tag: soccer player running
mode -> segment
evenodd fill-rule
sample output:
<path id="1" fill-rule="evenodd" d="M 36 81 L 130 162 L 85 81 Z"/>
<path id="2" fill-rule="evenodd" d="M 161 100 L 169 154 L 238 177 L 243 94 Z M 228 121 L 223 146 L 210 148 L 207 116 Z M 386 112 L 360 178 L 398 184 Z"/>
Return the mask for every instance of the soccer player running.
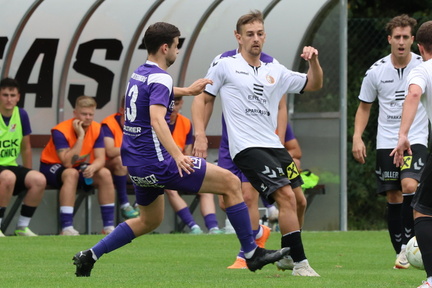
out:
<path id="1" fill-rule="evenodd" d="M 411 202 L 420 180 L 422 169 L 427 158 L 428 124 L 425 109 L 420 105 L 410 132 L 409 137 L 413 154 L 406 156 L 404 165 L 397 167 L 393 164 L 393 159 L 389 155 L 397 142 L 397 132 L 399 128 L 406 87 L 406 77 L 413 68 L 422 63 L 421 57 L 411 52 L 411 47 L 414 40 L 413 32 L 416 24 L 416 20 L 405 15 L 400 15 L 392 19 L 387 23 L 386 28 L 388 35 L 387 39 L 391 47 L 391 53 L 378 61 L 367 71 L 363 80 L 359 97 L 360 103 L 355 118 L 355 123 L 352 152 L 354 157 L 359 163 L 364 164 L 366 160 L 366 147 L 362 139 L 362 135 L 367 125 L 372 104 L 377 98 L 379 106 L 378 126 L 376 146 L 376 173 L 378 185 L 378 193 L 386 196 L 388 217 L 388 228 L 392 244 L 396 254 L 395 269 L 405 269 L 410 266 L 406 258 L 405 248 L 408 241 L 414 234 L 414 226 L 412 213 Z"/>
<path id="2" fill-rule="evenodd" d="M 207 162 L 202 158 L 188 156 L 183 154 L 175 143 L 168 127 L 169 118 L 174 106 L 173 81 L 170 75 L 166 72 L 167 68 L 175 62 L 177 56 L 180 32 L 177 27 L 165 22 L 159 22 L 149 26 L 144 35 L 144 41 L 149 55 L 146 63 L 137 68 L 130 78 L 126 92 L 126 118 L 121 153 L 123 163 L 128 167 L 128 171 L 135 188 L 136 200 L 140 209 L 140 217 L 127 220 L 117 226 L 114 231 L 90 249 L 77 253 L 73 258 L 76 269 L 76 277 L 89 276 L 96 260 L 103 255 L 123 246 L 137 237 L 150 232 L 157 228 L 163 220 L 164 208 L 164 189 L 183 190 L 195 193 L 210 193 L 223 195 L 227 207 L 226 213 L 234 228 L 245 253 L 248 268 L 252 271 L 260 269 L 265 265 L 279 260 L 290 252 L 289 248 L 274 251 L 259 248 L 253 238 L 247 206 L 243 202 L 239 179 L 229 171 Z"/>
<path id="3" fill-rule="evenodd" d="M 391 152 L 391 156 L 394 156 L 394 163 L 399 167 L 404 167 L 406 160 L 406 155 L 412 155 L 414 152 L 410 138 L 411 132 L 410 128 L 415 125 L 415 118 L 420 108 L 420 99 L 427 110 L 429 121 L 432 121 L 432 20 L 422 24 L 418 30 L 416 36 L 420 53 L 425 62 L 414 68 L 407 77 L 406 82 L 406 87 L 408 92 L 404 102 L 398 141 L 395 149 Z M 418 288 L 428 288 L 432 287 L 432 196 L 431 192 L 432 188 L 432 157 L 429 155 L 419 186 L 412 202 L 412 206 L 414 209 L 414 218 L 415 234 L 421 252 L 427 278 Z"/>
<path id="4" fill-rule="evenodd" d="M 307 74 L 290 71 L 279 63 L 264 63 L 259 59 L 266 36 L 263 17 L 261 11 L 253 11 L 248 14 L 241 16 L 238 21 L 236 39 L 242 48 L 239 54 L 218 60 L 205 76 L 213 81 L 213 85 L 207 85 L 205 91 L 194 99 L 192 113 L 196 133 L 195 154 L 199 156 L 206 154 L 207 142 L 205 132 L 206 112 L 204 111 L 207 103 L 215 101 L 215 96 L 220 94 L 223 112 L 228 134 L 230 155 L 236 165 L 250 181 L 256 190 L 267 198 L 270 203 L 276 202 L 280 208 L 279 221 L 282 236 L 281 247 L 290 247 L 294 264 L 293 275 L 304 276 L 319 276 L 310 266 L 306 257 L 302 243 L 300 226 L 297 215 L 295 195 L 292 188 L 301 182 L 301 178 L 291 157 L 276 134 L 278 107 L 282 96 L 286 93 L 298 93 L 318 90 L 322 87 L 323 75 L 318 59 L 318 51 L 312 47 L 304 47 L 301 57 L 309 62 L 309 69 Z"/>

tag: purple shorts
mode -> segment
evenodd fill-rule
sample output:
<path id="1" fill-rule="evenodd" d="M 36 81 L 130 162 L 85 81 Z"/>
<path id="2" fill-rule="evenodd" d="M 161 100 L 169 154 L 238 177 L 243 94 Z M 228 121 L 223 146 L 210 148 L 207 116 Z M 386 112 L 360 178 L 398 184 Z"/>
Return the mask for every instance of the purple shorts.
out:
<path id="1" fill-rule="evenodd" d="M 61 178 L 63 172 L 66 168 L 60 164 L 48 164 L 41 162 L 40 163 L 40 167 L 39 171 L 43 174 L 45 175 L 47 182 L 48 185 L 59 189 L 62 185 L 63 184 Z M 82 173 L 80 173 L 78 181 L 77 188 L 87 190 L 91 188 L 91 186 L 86 185 L 83 178 Z M 79 170 L 79 167 L 73 167 L 78 170 Z"/>
<path id="2" fill-rule="evenodd" d="M 229 170 L 231 172 L 239 178 L 241 182 L 249 182 L 249 181 L 244 175 L 238 167 L 236 166 L 231 157 L 228 148 L 222 145 L 219 147 L 218 162 L 218 166 L 225 169 Z"/>
<path id="3" fill-rule="evenodd" d="M 194 165 L 193 169 L 196 170 L 190 174 L 183 172 L 183 177 L 180 176 L 175 160 L 171 157 L 161 162 L 155 163 L 154 165 L 132 166 L 128 166 L 128 172 L 135 189 L 136 198 L 136 202 L 140 205 L 146 206 L 152 203 L 158 196 L 163 194 L 165 189 L 184 191 L 187 193 L 194 194 L 198 193 L 202 185 L 206 171 L 206 161 L 202 158 L 189 156 L 193 161 Z"/>

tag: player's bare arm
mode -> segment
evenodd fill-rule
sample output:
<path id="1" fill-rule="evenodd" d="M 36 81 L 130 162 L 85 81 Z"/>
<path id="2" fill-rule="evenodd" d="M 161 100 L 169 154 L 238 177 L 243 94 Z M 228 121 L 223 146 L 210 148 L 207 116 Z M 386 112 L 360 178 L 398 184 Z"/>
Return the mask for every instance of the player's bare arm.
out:
<path id="1" fill-rule="evenodd" d="M 189 87 L 174 87 L 174 94 L 176 97 L 183 96 L 194 96 L 199 94 L 203 92 L 207 84 L 212 84 L 213 82 L 209 79 L 204 78 L 200 78 L 192 83 Z"/>
<path id="2" fill-rule="evenodd" d="M 105 166 L 106 155 L 105 148 L 95 148 L 93 151 L 95 158 L 93 162 L 89 165 L 87 167 L 83 173 L 83 177 L 89 178 L 93 177 L 93 174 L 98 171 Z"/>
<path id="3" fill-rule="evenodd" d="M 301 57 L 309 63 L 309 68 L 307 73 L 308 81 L 304 90 L 307 91 L 316 91 L 322 88 L 323 84 L 323 72 L 318 59 L 318 50 L 313 47 L 309 46 L 305 46 L 301 55 Z"/>
<path id="4" fill-rule="evenodd" d="M 362 139 L 363 133 L 366 127 L 370 116 L 370 112 L 372 104 L 363 102 L 360 102 L 356 113 L 355 120 L 353 139 L 353 145 L 352 150 L 353 156 L 358 163 L 365 164 L 365 158 L 367 157 L 366 148 Z"/>
<path id="5" fill-rule="evenodd" d="M 288 115 L 286 103 L 286 95 L 283 95 L 280 101 L 278 106 L 277 127 L 277 133 L 279 137 L 282 144 L 284 144 L 287 125 L 288 123 Z"/>
<path id="6" fill-rule="evenodd" d="M 410 156 L 412 153 L 409 140 L 408 139 L 408 134 L 411 126 L 414 120 L 418 107 L 422 93 L 422 90 L 419 85 L 411 84 L 408 90 L 408 94 L 405 99 L 403 107 L 401 122 L 399 133 L 399 138 L 397 146 L 389 155 L 394 157 L 393 163 L 400 168 L 404 163 L 403 157 L 406 150 Z"/>
<path id="7" fill-rule="evenodd" d="M 166 121 L 165 117 L 167 110 L 165 106 L 159 105 L 150 105 L 150 112 L 151 124 L 156 133 L 157 137 L 168 152 L 176 161 L 180 176 L 182 177 L 184 171 L 188 174 L 194 172 L 192 159 L 181 152 L 172 137 L 170 130 Z"/>
<path id="8" fill-rule="evenodd" d="M 24 136 L 22 141 L 21 144 L 21 155 L 23 163 L 23 166 L 28 168 L 31 169 L 32 169 L 32 152 L 30 140 L 30 135 L 25 135 L 27 136 Z"/>
<path id="9" fill-rule="evenodd" d="M 199 157 L 206 158 L 207 156 L 208 142 L 205 131 L 209 118 L 208 114 L 212 112 L 214 97 L 204 92 L 194 98 L 191 109 L 192 114 L 192 118 L 195 134 L 195 141 L 193 149 L 193 155 Z"/>
<path id="10" fill-rule="evenodd" d="M 119 156 L 120 156 L 120 147 L 115 147 L 114 140 L 114 138 L 110 137 L 104 137 L 104 142 L 105 146 L 106 154 L 109 158 L 113 158 Z"/>

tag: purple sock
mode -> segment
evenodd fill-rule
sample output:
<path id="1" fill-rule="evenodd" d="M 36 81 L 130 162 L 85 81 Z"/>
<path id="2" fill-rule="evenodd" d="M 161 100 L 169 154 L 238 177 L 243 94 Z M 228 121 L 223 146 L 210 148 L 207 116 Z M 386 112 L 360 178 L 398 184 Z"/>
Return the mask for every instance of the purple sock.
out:
<path id="1" fill-rule="evenodd" d="M 259 225 L 257 230 L 252 230 L 254 239 L 256 239 L 256 237 L 259 232 L 261 228 L 261 225 L 260 227 Z"/>
<path id="2" fill-rule="evenodd" d="M 114 226 L 114 213 L 115 209 L 114 205 L 106 205 L 104 206 L 100 206 L 103 224 L 104 227 L 110 226 Z"/>
<path id="3" fill-rule="evenodd" d="M 190 228 L 191 228 L 195 225 L 197 225 L 188 207 L 186 207 L 182 209 L 178 211 L 177 210 L 177 214 L 183 222 L 184 223 Z"/>
<path id="4" fill-rule="evenodd" d="M 127 195 L 127 176 L 121 176 L 113 175 L 113 180 L 115 188 L 116 188 L 118 200 L 120 204 L 121 205 L 126 203 L 129 202 Z"/>
<path id="5" fill-rule="evenodd" d="M 216 216 L 217 215 L 213 213 L 209 213 L 211 214 L 207 214 L 204 218 L 205 222 L 205 224 L 208 230 L 212 229 L 213 228 L 218 228 L 218 222 Z"/>
<path id="6" fill-rule="evenodd" d="M 249 214 L 248 209 L 245 203 L 243 202 L 226 208 L 226 212 L 227 216 L 233 227 L 241 244 L 243 251 L 247 253 L 255 249 L 257 246 L 253 237 Z"/>
<path id="7" fill-rule="evenodd" d="M 114 230 L 114 231 L 109 234 L 98 242 L 92 249 L 96 257 L 99 259 L 103 254 L 108 253 L 125 245 L 131 242 L 135 238 L 136 238 L 132 230 L 126 222 L 121 222 Z"/>
<path id="8" fill-rule="evenodd" d="M 61 227 L 63 228 L 71 226 L 73 226 L 73 214 L 71 213 L 60 213 L 60 217 Z"/>

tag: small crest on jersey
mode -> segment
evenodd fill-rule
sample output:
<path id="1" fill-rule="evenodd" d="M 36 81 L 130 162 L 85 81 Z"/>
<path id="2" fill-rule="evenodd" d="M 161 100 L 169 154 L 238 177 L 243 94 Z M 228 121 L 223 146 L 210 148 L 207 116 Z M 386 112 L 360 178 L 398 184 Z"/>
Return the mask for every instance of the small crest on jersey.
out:
<path id="1" fill-rule="evenodd" d="M 268 75 L 267 74 L 266 79 L 270 84 L 274 84 L 275 82 L 275 80 L 272 76 Z"/>
<path id="2" fill-rule="evenodd" d="M 16 126 L 16 124 L 13 124 L 10 129 L 10 132 L 15 132 Z"/>

